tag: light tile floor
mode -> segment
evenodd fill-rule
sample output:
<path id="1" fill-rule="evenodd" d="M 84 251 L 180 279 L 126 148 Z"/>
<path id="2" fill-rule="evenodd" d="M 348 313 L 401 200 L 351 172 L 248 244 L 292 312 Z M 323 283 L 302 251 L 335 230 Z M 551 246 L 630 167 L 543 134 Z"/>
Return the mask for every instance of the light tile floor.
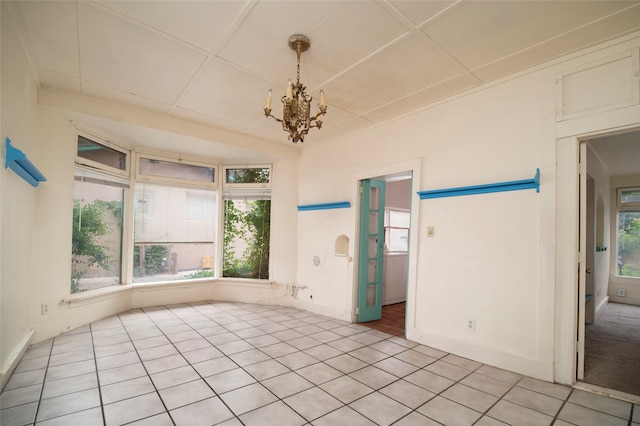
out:
<path id="1" fill-rule="evenodd" d="M 419 425 L 613 425 L 640 425 L 640 406 L 554 384 L 546 383 L 450 354 L 375 330 L 292 308 L 221 302 L 201 303 L 132 310 L 91 324 L 30 347 L 0 395 L 0 422 L 3 426 L 24 425 L 215 425 Z"/>

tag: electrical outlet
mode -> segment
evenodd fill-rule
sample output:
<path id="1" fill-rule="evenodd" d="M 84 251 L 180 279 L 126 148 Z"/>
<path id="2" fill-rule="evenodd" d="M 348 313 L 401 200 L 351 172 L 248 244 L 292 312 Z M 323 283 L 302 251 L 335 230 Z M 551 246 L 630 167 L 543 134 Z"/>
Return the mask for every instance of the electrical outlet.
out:
<path id="1" fill-rule="evenodd" d="M 47 315 L 49 312 L 48 304 L 43 304 L 45 303 L 41 304 L 41 315 Z"/>
<path id="2" fill-rule="evenodd" d="M 617 292 L 617 296 L 620 297 L 626 297 L 626 290 L 624 289 L 618 289 Z"/>
<path id="3" fill-rule="evenodd" d="M 468 318 L 466 324 L 466 329 L 469 331 L 475 331 L 475 319 L 473 318 Z"/>

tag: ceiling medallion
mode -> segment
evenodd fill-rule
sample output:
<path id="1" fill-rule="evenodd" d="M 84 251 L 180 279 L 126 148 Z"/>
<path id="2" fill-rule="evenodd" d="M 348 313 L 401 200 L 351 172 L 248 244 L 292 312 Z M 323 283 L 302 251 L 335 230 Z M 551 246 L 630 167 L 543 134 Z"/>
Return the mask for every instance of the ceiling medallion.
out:
<path id="1" fill-rule="evenodd" d="M 301 54 L 309 49 L 310 45 L 310 41 L 308 37 L 298 34 L 290 36 L 288 43 L 291 49 L 295 51 L 297 55 L 297 77 L 295 85 L 289 80 L 286 93 L 282 98 L 283 108 L 283 115 L 282 119 L 275 117 L 271 113 L 272 89 L 269 90 L 264 111 L 266 117 L 271 117 L 282 124 L 283 130 L 289 133 L 288 137 L 293 143 L 304 142 L 304 138 L 312 127 L 321 128 L 324 116 L 327 108 L 324 91 L 320 89 L 320 100 L 318 106 L 318 112 L 311 117 L 310 112 L 311 102 L 313 98 L 305 93 L 306 87 L 300 81 L 300 60 Z"/>

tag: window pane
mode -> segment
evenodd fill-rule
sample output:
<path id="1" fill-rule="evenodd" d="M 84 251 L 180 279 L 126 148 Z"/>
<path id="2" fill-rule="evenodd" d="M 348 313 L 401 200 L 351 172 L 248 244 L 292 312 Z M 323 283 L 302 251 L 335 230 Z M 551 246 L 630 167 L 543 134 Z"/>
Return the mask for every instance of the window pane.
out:
<path id="1" fill-rule="evenodd" d="M 404 252 L 408 251 L 408 242 L 409 230 L 405 228 L 388 228 L 389 241 L 388 242 L 388 250 L 392 252 Z"/>
<path id="2" fill-rule="evenodd" d="M 620 199 L 621 203 L 640 203 L 640 189 L 634 188 L 633 189 L 627 190 L 621 190 L 620 193 Z"/>
<path id="3" fill-rule="evenodd" d="M 140 158 L 139 172 L 146 175 L 162 177 L 175 178 L 203 182 L 215 182 L 215 169 L 211 167 L 206 167 L 167 161 L 145 158 Z"/>
<path id="4" fill-rule="evenodd" d="M 72 261 L 71 292 L 75 293 L 95 289 L 120 283 L 122 230 L 122 217 L 124 194 L 124 189 L 107 184 L 92 182 L 75 181 L 74 188 L 73 228 L 72 233 Z"/>
<path id="5" fill-rule="evenodd" d="M 225 172 L 225 182 L 230 184 L 243 183 L 270 183 L 270 168 L 227 168 Z"/>
<path id="6" fill-rule="evenodd" d="M 256 199 L 252 197 L 232 196 L 225 198 L 224 213 L 225 211 L 223 277 L 237 277 L 261 279 L 269 279 L 269 273 L 270 212 L 271 199 Z"/>
<path id="7" fill-rule="evenodd" d="M 389 210 L 389 226 L 396 227 L 410 228 L 410 212 L 404 211 L 393 210 Z"/>
<path id="8" fill-rule="evenodd" d="M 618 274 L 621 276 L 640 277 L 640 212 L 619 212 L 618 221 Z"/>
<path id="9" fill-rule="evenodd" d="M 78 136 L 77 151 L 77 156 L 87 159 L 121 170 L 126 170 L 126 154 L 93 141 L 82 136 Z"/>
<path id="10" fill-rule="evenodd" d="M 213 276 L 215 231 L 216 227 L 216 191 L 174 187 L 155 184 L 137 183 L 136 188 L 134 212 L 134 273 L 133 282 L 147 282 L 177 280 L 208 277 Z"/>

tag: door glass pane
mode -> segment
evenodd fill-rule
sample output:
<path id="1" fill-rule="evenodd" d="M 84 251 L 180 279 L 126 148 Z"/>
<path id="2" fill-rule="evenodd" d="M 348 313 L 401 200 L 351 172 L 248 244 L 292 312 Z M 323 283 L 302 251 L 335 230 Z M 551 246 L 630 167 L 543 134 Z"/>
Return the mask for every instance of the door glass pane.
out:
<path id="1" fill-rule="evenodd" d="M 376 279 L 377 265 L 377 261 L 373 260 L 369 260 L 371 261 L 368 261 L 367 280 L 368 283 L 374 283 L 375 286 Z"/>
<path id="2" fill-rule="evenodd" d="M 371 212 L 369 215 L 369 234 L 377 234 L 378 230 L 378 213 L 376 212 Z"/>
<path id="3" fill-rule="evenodd" d="M 377 257 L 377 237 L 369 237 L 368 250 L 368 256 L 369 258 L 373 258 Z"/>
<path id="4" fill-rule="evenodd" d="M 376 286 L 377 285 L 373 284 L 367 286 L 367 301 L 366 305 L 367 307 L 376 305 Z"/>
<path id="5" fill-rule="evenodd" d="M 379 199 L 379 189 L 375 187 L 371 187 L 370 190 L 370 199 L 369 208 L 372 210 L 376 210 L 378 209 Z"/>

